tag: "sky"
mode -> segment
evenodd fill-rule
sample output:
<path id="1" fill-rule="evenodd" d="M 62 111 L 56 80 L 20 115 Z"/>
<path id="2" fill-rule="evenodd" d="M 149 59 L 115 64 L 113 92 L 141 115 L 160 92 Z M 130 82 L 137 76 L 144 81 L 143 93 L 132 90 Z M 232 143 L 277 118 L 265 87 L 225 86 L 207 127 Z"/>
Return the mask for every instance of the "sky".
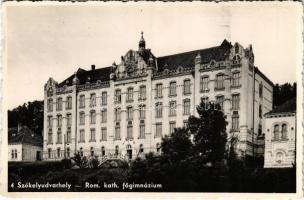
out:
<path id="1" fill-rule="evenodd" d="M 233 43 L 237 42 L 246 47 L 252 43 L 255 59 L 255 65 L 271 80 L 275 83 L 295 82 L 299 57 L 302 30 L 301 7 L 299 2 L 295 2 L 221 3 L 118 3 L 106 3 L 102 2 L 97 4 L 59 4 L 55 5 L 43 4 L 10 4 L 6 6 L 5 31 L 5 65 L 7 72 L 5 77 L 7 93 L 6 97 L 8 109 L 11 109 L 26 102 L 36 100 L 43 100 L 43 87 L 49 77 L 53 77 L 59 83 L 79 69 L 77 68 L 90 69 L 91 64 L 95 64 L 97 68 L 110 66 L 114 62 L 119 63 L 120 57 L 130 49 L 137 49 L 141 31 L 143 31 L 146 42 L 146 47 L 151 49 L 155 56 L 162 56 L 220 45 L 224 38 Z"/>

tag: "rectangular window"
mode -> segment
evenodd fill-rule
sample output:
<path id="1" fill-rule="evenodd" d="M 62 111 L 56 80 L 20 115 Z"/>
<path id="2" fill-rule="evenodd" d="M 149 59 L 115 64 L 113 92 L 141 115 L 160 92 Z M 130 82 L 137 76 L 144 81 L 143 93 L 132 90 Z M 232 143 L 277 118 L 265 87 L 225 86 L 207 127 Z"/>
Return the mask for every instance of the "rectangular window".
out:
<path id="1" fill-rule="evenodd" d="M 176 114 L 176 102 L 175 101 L 171 101 L 169 104 L 169 116 L 175 116 Z"/>
<path id="2" fill-rule="evenodd" d="M 115 135 L 114 140 L 120 140 L 120 126 L 116 126 L 115 129 Z"/>
<path id="3" fill-rule="evenodd" d="M 145 105 L 140 105 L 139 108 L 139 118 L 141 119 L 145 119 Z"/>
<path id="4" fill-rule="evenodd" d="M 61 156 L 61 149 L 59 148 L 57 148 L 57 158 L 60 158 Z"/>
<path id="5" fill-rule="evenodd" d="M 102 123 L 106 123 L 107 121 L 107 110 L 105 109 L 101 111 L 101 121 Z"/>
<path id="6" fill-rule="evenodd" d="M 53 110 L 53 99 L 48 99 L 47 108 L 49 109 L 46 109 L 50 112 L 54 111 Z"/>
<path id="7" fill-rule="evenodd" d="M 104 126 L 101 130 L 101 141 L 107 141 L 107 128 L 105 127 Z"/>
<path id="8" fill-rule="evenodd" d="M 132 107 L 128 107 L 127 110 L 127 120 L 133 120 L 133 108 Z"/>
<path id="9" fill-rule="evenodd" d="M 71 143 L 71 131 L 69 130 L 68 129 L 67 134 L 66 138 L 67 136 L 67 141 L 65 142 L 70 143 Z"/>
<path id="10" fill-rule="evenodd" d="M 232 87 L 236 87 L 240 86 L 240 72 L 236 72 L 234 73 L 233 74 L 232 83 Z"/>
<path id="11" fill-rule="evenodd" d="M 62 127 L 62 115 L 58 115 L 57 118 L 57 127 Z"/>
<path id="12" fill-rule="evenodd" d="M 173 133 L 175 128 L 176 128 L 176 122 L 175 121 L 171 121 L 170 123 L 169 121 L 169 131 L 171 135 Z"/>
<path id="13" fill-rule="evenodd" d="M 262 98 L 263 96 L 263 85 L 261 84 L 259 84 L 259 97 Z"/>
<path id="14" fill-rule="evenodd" d="M 90 107 L 95 107 L 96 105 L 96 94 L 94 93 L 90 95 Z"/>
<path id="15" fill-rule="evenodd" d="M 72 97 L 67 97 L 67 102 L 66 109 L 72 109 Z"/>
<path id="16" fill-rule="evenodd" d="M 80 131 L 80 138 L 79 142 L 85 142 L 85 131 L 86 130 L 82 129 Z"/>
<path id="17" fill-rule="evenodd" d="M 262 113 L 263 115 L 262 110 L 262 105 L 259 105 L 259 118 L 262 118 Z"/>
<path id="18" fill-rule="evenodd" d="M 157 103 L 156 106 L 156 118 L 161 118 L 162 116 L 162 103 Z"/>
<path id="19" fill-rule="evenodd" d="M 84 108 L 85 106 L 85 95 L 81 95 L 80 97 L 79 104 L 79 108 Z"/>
<path id="20" fill-rule="evenodd" d="M 140 88 L 139 95 L 139 99 L 143 100 L 146 99 L 146 86 L 141 86 Z"/>
<path id="21" fill-rule="evenodd" d="M 216 89 L 224 89 L 224 75 L 222 74 L 220 74 L 216 76 Z"/>
<path id="22" fill-rule="evenodd" d="M 96 142 L 96 133 L 95 129 L 91 129 L 90 132 L 90 142 Z"/>
<path id="23" fill-rule="evenodd" d="M 145 137 L 145 124 L 141 123 L 140 126 L 140 132 L 139 137 L 140 139 L 144 139 Z"/>
<path id="24" fill-rule="evenodd" d="M 190 103 L 190 99 L 185 99 L 187 100 L 184 100 L 183 110 L 184 110 L 183 114 L 186 115 L 190 115 L 190 110 L 191 104 Z"/>
<path id="25" fill-rule="evenodd" d="M 57 101 L 56 107 L 57 111 L 61 111 L 62 109 L 62 98 L 58 98 Z"/>
<path id="26" fill-rule="evenodd" d="M 67 127 L 70 127 L 72 124 L 72 117 L 70 113 L 68 113 L 67 116 Z"/>
<path id="27" fill-rule="evenodd" d="M 63 135 L 61 131 L 58 131 L 57 134 L 57 144 L 62 144 L 63 140 Z"/>
<path id="28" fill-rule="evenodd" d="M 176 94 L 176 82 L 170 82 L 169 91 L 169 96 L 175 96 Z"/>
<path id="29" fill-rule="evenodd" d="M 52 116 L 48 116 L 48 123 L 47 123 L 49 128 L 52 128 L 53 126 L 53 120 Z"/>
<path id="30" fill-rule="evenodd" d="M 128 125 L 127 128 L 127 139 L 133 139 L 133 126 L 132 125 Z"/>
<path id="31" fill-rule="evenodd" d="M 62 133 L 63 132 L 59 131 L 57 133 L 57 144 L 62 144 Z"/>
<path id="32" fill-rule="evenodd" d="M 121 103 L 121 90 L 116 90 L 115 93 L 115 103 Z"/>
<path id="33" fill-rule="evenodd" d="M 238 110 L 239 108 L 240 99 L 240 95 L 239 94 L 235 94 L 233 95 L 232 96 L 232 109 L 234 110 Z"/>
<path id="34" fill-rule="evenodd" d="M 156 133 L 155 137 L 161 137 L 162 135 L 162 123 L 156 123 Z"/>
<path id="35" fill-rule="evenodd" d="M 48 150 L 48 158 L 51 158 L 51 151 L 52 151 L 50 147 Z"/>
<path id="36" fill-rule="evenodd" d="M 95 111 L 91 111 L 90 114 L 90 124 L 96 124 L 96 112 Z"/>
<path id="37" fill-rule="evenodd" d="M 127 97 L 126 101 L 128 102 L 133 101 L 133 88 L 128 88 L 127 91 Z"/>
<path id="38" fill-rule="evenodd" d="M 216 104 L 218 104 L 219 105 L 221 110 L 223 110 L 224 106 L 223 108 L 224 104 L 224 96 L 220 95 L 222 96 L 217 96 L 216 99 Z"/>
<path id="39" fill-rule="evenodd" d="M 204 92 L 209 91 L 209 85 L 208 87 L 209 81 L 209 77 L 201 77 L 201 81 L 200 88 L 201 92 Z"/>
<path id="40" fill-rule="evenodd" d="M 48 132 L 48 144 L 52 144 L 53 142 L 53 136 L 52 132 Z"/>
<path id="41" fill-rule="evenodd" d="M 183 90 L 184 94 L 190 94 L 191 92 L 191 87 L 190 80 L 184 80 L 184 85 Z"/>
<path id="42" fill-rule="evenodd" d="M 157 98 L 161 98 L 162 96 L 162 84 L 157 84 L 156 87 L 156 96 Z"/>
<path id="43" fill-rule="evenodd" d="M 120 121 L 121 117 L 120 118 L 121 110 L 120 108 L 116 108 L 115 111 L 115 121 Z"/>
<path id="44" fill-rule="evenodd" d="M 232 130 L 236 131 L 239 130 L 239 116 L 237 115 L 233 115 L 232 118 Z"/>
<path id="45" fill-rule="evenodd" d="M 79 117 L 79 121 L 80 125 L 84 125 L 85 123 L 85 113 L 84 112 L 80 112 Z"/>
<path id="46" fill-rule="evenodd" d="M 107 105 L 107 92 L 102 92 L 102 105 Z"/>

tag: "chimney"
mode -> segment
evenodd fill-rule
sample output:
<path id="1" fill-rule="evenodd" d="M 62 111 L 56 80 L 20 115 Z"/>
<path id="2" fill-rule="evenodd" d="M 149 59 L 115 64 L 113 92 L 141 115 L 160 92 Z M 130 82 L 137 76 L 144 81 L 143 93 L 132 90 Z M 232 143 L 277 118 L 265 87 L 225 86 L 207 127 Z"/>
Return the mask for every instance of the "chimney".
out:
<path id="1" fill-rule="evenodd" d="M 91 65 L 91 70 L 95 70 L 95 65 Z"/>

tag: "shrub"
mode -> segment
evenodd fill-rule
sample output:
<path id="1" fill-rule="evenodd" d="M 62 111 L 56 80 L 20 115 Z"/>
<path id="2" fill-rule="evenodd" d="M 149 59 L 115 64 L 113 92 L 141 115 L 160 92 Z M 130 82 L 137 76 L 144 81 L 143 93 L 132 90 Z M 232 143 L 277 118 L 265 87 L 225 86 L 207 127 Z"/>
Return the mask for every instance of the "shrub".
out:
<path id="1" fill-rule="evenodd" d="M 64 159 L 62 160 L 61 161 L 61 162 L 64 168 L 66 169 L 70 169 L 72 166 L 72 164 L 71 159 Z"/>
<path id="2" fill-rule="evenodd" d="M 92 157 L 90 161 L 91 167 L 95 169 L 99 167 L 99 161 L 97 156 L 93 156 L 95 157 Z"/>

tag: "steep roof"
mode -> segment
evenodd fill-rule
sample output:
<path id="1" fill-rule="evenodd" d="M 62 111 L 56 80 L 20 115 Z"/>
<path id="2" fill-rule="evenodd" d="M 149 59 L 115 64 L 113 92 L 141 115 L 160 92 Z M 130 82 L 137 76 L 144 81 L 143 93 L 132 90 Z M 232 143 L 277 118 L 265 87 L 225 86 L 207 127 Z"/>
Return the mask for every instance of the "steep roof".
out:
<path id="1" fill-rule="evenodd" d="M 271 111 L 265 114 L 265 116 L 270 115 L 276 114 L 289 113 L 295 113 L 296 111 L 296 98 L 292 98 L 292 99 L 287 101 L 274 109 Z"/>
<path id="2" fill-rule="evenodd" d="M 195 62 L 194 64 L 195 57 L 199 54 L 200 54 L 202 61 L 202 63 L 208 63 L 212 60 L 219 61 L 223 61 L 229 54 L 232 45 L 225 39 L 220 46 L 213 47 L 205 49 L 191 51 L 172 55 L 160 57 L 157 58 L 157 62 L 158 70 L 161 71 L 166 68 L 171 69 L 175 69 L 180 66 L 187 67 L 194 67 Z"/>
<path id="3" fill-rule="evenodd" d="M 81 68 L 78 69 L 76 73 L 80 84 L 85 84 L 86 82 L 90 82 L 92 83 L 98 81 L 96 80 L 105 81 L 109 81 L 110 79 L 110 74 L 112 70 L 112 67 L 107 67 L 103 68 L 93 69 L 88 71 Z M 74 76 L 75 75 L 72 75 L 66 79 L 59 84 L 60 87 L 65 86 L 63 85 L 71 86 L 73 82 Z M 90 78 L 90 80 L 87 79 Z"/>
<path id="4" fill-rule="evenodd" d="M 8 144 L 27 144 L 35 146 L 43 146 L 43 141 L 42 136 L 36 134 L 26 126 L 22 126 L 19 131 L 19 134 L 18 132 L 18 128 L 10 128 L 8 131 Z"/>

